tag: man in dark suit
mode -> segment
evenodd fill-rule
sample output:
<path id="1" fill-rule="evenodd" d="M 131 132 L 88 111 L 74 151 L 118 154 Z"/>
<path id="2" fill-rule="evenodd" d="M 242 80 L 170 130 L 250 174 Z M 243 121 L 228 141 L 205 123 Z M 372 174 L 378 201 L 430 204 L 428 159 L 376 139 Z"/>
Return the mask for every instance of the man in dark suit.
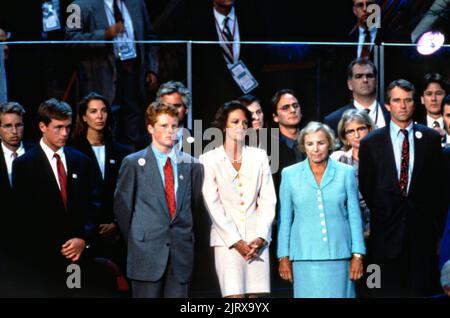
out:
<path id="1" fill-rule="evenodd" d="M 279 127 L 278 135 L 271 134 L 270 143 L 270 160 L 273 180 L 277 196 L 279 199 L 279 190 L 281 182 L 281 171 L 286 167 L 301 161 L 305 158 L 302 152 L 299 150 L 297 138 L 300 130 L 299 128 L 302 116 L 301 107 L 296 94 L 292 89 L 281 89 L 274 94 L 271 100 L 272 117 L 274 122 Z M 278 228 L 277 223 L 279 215 L 279 200 L 277 200 L 276 217 L 273 224 L 271 249 L 270 252 L 271 256 L 272 294 L 281 297 L 291 297 L 292 291 L 292 287 L 279 277 L 278 270 L 278 261 L 276 257 L 277 235 Z"/>
<path id="2" fill-rule="evenodd" d="M 376 128 L 382 128 L 389 122 L 389 113 L 384 106 L 379 103 L 376 98 L 377 90 L 377 68 L 371 61 L 363 58 L 357 58 L 350 63 L 347 69 L 347 87 L 352 93 L 352 102 L 338 109 L 325 117 L 324 122 L 333 129 L 337 136 L 337 126 L 344 112 L 349 109 L 365 109 L 374 122 Z"/>
<path id="3" fill-rule="evenodd" d="M 227 101 L 235 99 L 249 92 L 257 96 L 258 88 L 251 88 L 247 91 L 243 91 L 242 87 L 235 81 L 229 68 L 242 61 L 257 82 L 261 82 L 259 70 L 261 63 L 261 48 L 254 45 L 248 45 L 237 43 L 241 41 L 265 40 L 261 37 L 262 33 L 261 21 L 258 17 L 258 8 L 253 6 L 251 12 L 247 11 L 243 6 L 244 1 L 239 2 L 234 0 L 209 0 L 210 4 L 203 7 L 198 6 L 192 17 L 192 24 L 190 28 L 191 38 L 198 41 L 224 41 L 235 42 L 226 44 L 194 44 L 193 49 L 193 94 L 195 101 L 193 112 L 196 119 L 203 119 L 203 128 L 209 128 L 217 109 Z"/>
<path id="4" fill-rule="evenodd" d="M 178 125 L 177 111 L 175 107 L 155 102 L 147 108 L 146 119 L 148 130 L 152 137 L 152 144 L 147 148 L 126 157 L 121 166 L 115 195 L 114 210 L 119 226 L 128 247 L 127 275 L 132 282 L 132 293 L 135 298 L 187 297 L 189 283 L 192 273 L 194 244 L 192 210 L 192 168 L 193 158 L 182 152 L 178 152 L 174 146 L 175 135 Z"/>
<path id="5" fill-rule="evenodd" d="M 0 105 L 0 179 L 0 201 L 3 209 L 7 213 L 4 213 L 4 224 L 11 224 L 12 218 L 11 212 L 15 206 L 12 196 L 12 165 L 14 160 L 32 148 L 32 144 L 22 142 L 24 127 L 23 115 L 25 114 L 25 110 L 19 103 L 13 102 L 5 102 Z M 15 249 L 12 239 L 16 234 L 11 226 L 6 226 L 0 233 L 0 296 L 7 296 L 14 283 L 14 275 L 11 275 L 15 267 L 16 256 L 14 255 Z"/>
<path id="6" fill-rule="evenodd" d="M 437 272 L 437 249 L 439 237 L 442 233 L 444 220 L 448 206 L 448 196 L 444 191 L 443 178 L 439 177 L 444 169 L 439 134 L 425 126 L 413 124 L 412 117 L 414 109 L 415 87 L 407 80 L 396 80 L 388 86 L 386 94 L 386 106 L 391 114 L 391 121 L 388 126 L 374 131 L 361 141 L 359 167 L 359 180 L 360 190 L 371 212 L 371 232 L 368 244 L 368 264 L 380 265 L 381 285 L 369 291 L 369 295 L 385 297 L 420 297 L 434 294 L 438 285 Z"/>
<path id="7" fill-rule="evenodd" d="M 73 46 L 80 48 L 80 65 L 78 73 L 82 87 L 82 95 L 95 91 L 106 97 L 110 105 L 120 105 L 118 119 L 117 135 L 119 142 L 134 146 L 139 140 L 140 134 L 144 129 L 142 118 L 144 111 L 141 105 L 146 105 L 148 90 L 156 91 L 158 64 L 156 47 L 147 44 L 127 42 L 132 41 L 154 40 L 155 37 L 144 0 L 77 0 L 73 2 L 81 8 L 81 28 L 67 28 L 66 36 L 67 40 L 86 41 L 97 41 L 114 40 L 115 44 L 77 44 Z"/>
<path id="8" fill-rule="evenodd" d="M 44 102 L 39 106 L 37 115 L 42 138 L 36 147 L 15 160 L 13 164 L 13 189 L 14 197 L 17 207 L 16 224 L 20 224 L 23 235 L 16 236 L 23 255 L 24 274 L 26 278 L 23 294 L 28 296 L 61 297 L 79 293 L 78 288 L 70 289 L 66 281 L 68 277 L 66 270 L 71 263 L 80 264 L 81 258 L 86 246 L 85 227 L 86 215 L 95 215 L 95 183 L 92 163 L 86 156 L 75 150 L 65 146 L 70 131 L 72 120 L 72 111 L 69 105 L 55 99 L 51 99 Z M 87 277 L 83 266 L 81 279 Z"/>

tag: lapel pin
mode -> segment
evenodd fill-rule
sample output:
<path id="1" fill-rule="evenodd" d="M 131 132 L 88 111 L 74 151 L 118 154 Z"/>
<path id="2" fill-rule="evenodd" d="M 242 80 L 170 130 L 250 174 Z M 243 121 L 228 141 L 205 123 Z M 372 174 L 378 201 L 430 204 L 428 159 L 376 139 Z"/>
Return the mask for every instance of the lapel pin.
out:
<path id="1" fill-rule="evenodd" d="M 110 164 L 115 164 L 115 160 L 114 159 L 110 159 Z"/>
<path id="2" fill-rule="evenodd" d="M 191 144 L 194 143 L 195 139 L 193 137 L 189 136 L 186 140 L 187 142 Z"/>
<path id="3" fill-rule="evenodd" d="M 75 174 L 72 174 L 72 178 L 75 179 L 77 179 L 77 174 L 73 173 Z"/>
<path id="4" fill-rule="evenodd" d="M 184 180 L 184 176 L 180 174 L 179 178 L 181 179 L 179 180 Z"/>
<path id="5" fill-rule="evenodd" d="M 140 166 L 144 166 L 146 164 L 146 160 L 144 158 L 140 158 L 138 159 L 138 163 Z"/>
<path id="6" fill-rule="evenodd" d="M 422 132 L 418 131 L 415 132 L 415 136 L 417 139 L 421 139 L 423 135 L 422 136 Z"/>

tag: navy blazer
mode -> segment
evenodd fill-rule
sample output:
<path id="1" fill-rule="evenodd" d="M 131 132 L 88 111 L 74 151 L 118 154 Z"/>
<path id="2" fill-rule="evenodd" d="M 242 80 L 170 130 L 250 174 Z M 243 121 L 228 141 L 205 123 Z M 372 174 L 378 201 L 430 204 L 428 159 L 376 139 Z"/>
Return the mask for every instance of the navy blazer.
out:
<path id="1" fill-rule="evenodd" d="M 331 129 L 333 129 L 337 136 L 337 130 L 339 122 L 343 116 L 344 112 L 350 109 L 356 109 L 356 108 L 353 103 L 350 103 L 340 108 L 328 115 L 324 117 L 324 123 L 328 125 Z M 390 114 L 386 108 L 381 102 L 380 104 L 382 111 L 386 124 L 387 125 L 389 124 L 390 118 Z"/>
<path id="2" fill-rule="evenodd" d="M 286 168 L 282 172 L 282 179 L 280 191 L 280 222 L 278 236 L 278 257 L 289 256 L 291 261 L 304 260 L 332 260 L 350 258 L 352 253 L 365 254 L 365 249 L 360 208 L 354 168 L 336 161 L 329 159 L 319 187 L 311 170 L 308 159 Z"/>

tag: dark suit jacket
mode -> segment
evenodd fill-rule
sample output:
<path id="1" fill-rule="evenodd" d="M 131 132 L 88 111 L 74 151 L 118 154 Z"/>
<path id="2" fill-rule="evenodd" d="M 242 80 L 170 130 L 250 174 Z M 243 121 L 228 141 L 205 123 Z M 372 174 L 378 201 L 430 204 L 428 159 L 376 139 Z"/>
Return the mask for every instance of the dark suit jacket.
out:
<path id="1" fill-rule="evenodd" d="M 389 125 L 372 132 L 365 138 L 361 142 L 359 157 L 359 182 L 360 190 L 371 212 L 371 232 L 368 244 L 369 256 L 376 260 L 385 259 L 398 259 L 406 256 L 411 267 L 411 272 L 406 268 L 404 269 L 412 286 L 414 295 L 424 295 L 426 286 L 432 281 L 431 274 L 435 268 L 433 262 L 436 255 L 437 242 L 442 232 L 449 197 L 444 193 L 443 178 L 439 177 L 444 169 L 439 134 L 423 125 L 414 125 L 414 164 L 408 197 L 401 197 L 397 172 L 391 139 Z"/>
<path id="2" fill-rule="evenodd" d="M 71 146 L 86 155 L 93 162 L 93 166 L 95 177 L 99 186 L 99 192 L 98 192 L 101 202 L 99 214 L 95 219 L 96 225 L 114 222 L 113 206 L 114 192 L 115 191 L 118 174 L 123 158 L 132 151 L 125 146 L 112 141 L 105 144 L 105 177 L 103 178 L 94 151 L 86 138 L 82 137 L 71 142 Z"/>
<path id="3" fill-rule="evenodd" d="M 209 127 L 216 111 L 224 102 L 239 98 L 244 94 L 233 79 L 225 61 L 220 45 L 216 44 L 195 44 L 193 47 L 193 95 L 202 96 L 195 101 L 193 111 L 194 119 L 204 119 L 203 126 L 205 128 Z M 210 0 L 210 4 L 198 9 L 192 18 L 192 23 L 190 30 L 192 40 L 203 41 L 221 41 L 217 35 L 215 18 L 213 12 L 212 2 Z M 259 72 L 261 65 L 261 48 L 255 45 L 241 44 L 240 58 L 261 85 L 261 80 Z M 259 21 L 247 15 L 236 4 L 235 11 L 238 19 L 240 38 L 241 41 L 251 41 L 259 39 L 255 32 L 263 29 L 258 27 Z M 258 88 L 250 92 L 258 97 Z"/>
<path id="4" fill-rule="evenodd" d="M 341 119 L 344 112 L 350 109 L 356 109 L 356 108 L 353 103 L 350 103 L 340 108 L 328 115 L 324 117 L 324 123 L 328 125 L 329 127 L 333 129 L 337 137 L 337 130 L 338 124 Z M 383 104 L 381 103 L 380 103 L 382 111 L 387 126 L 390 120 L 390 114 Z"/>
<path id="5" fill-rule="evenodd" d="M 176 209 L 174 219 L 170 218 L 164 187 L 155 156 L 151 148 L 147 148 L 126 157 L 123 161 L 119 174 L 114 200 L 114 212 L 118 221 L 119 227 L 128 247 L 127 270 L 127 275 L 131 280 L 150 281 L 157 281 L 162 277 L 166 270 L 170 258 L 175 278 L 181 283 L 186 283 L 190 281 L 192 273 L 194 257 L 194 243 L 192 209 L 192 163 L 188 163 L 193 159 L 185 154 L 181 153 L 182 161 L 177 164 L 178 174 L 178 187 L 176 195 Z"/>
<path id="6" fill-rule="evenodd" d="M 15 224 L 20 224 L 20 233 L 17 237 L 18 243 L 25 251 L 24 261 L 28 266 L 27 270 L 37 278 L 48 279 L 53 283 L 65 285 L 65 281 L 60 281 L 66 276 L 65 272 L 66 266 L 71 263 L 60 253 L 62 244 L 73 238 L 85 238 L 85 220 L 87 215 L 95 215 L 95 194 L 96 188 L 92 161 L 84 155 L 76 150 L 69 147 L 64 148 L 67 165 L 67 211 L 65 210 L 56 179 L 50 164 L 41 147 L 38 146 L 15 160 L 13 164 L 13 185 L 14 199 L 18 206 L 17 217 Z M 44 285 L 34 287 L 44 291 L 50 286 Z M 58 282 L 53 281 L 58 278 Z"/>
<path id="7" fill-rule="evenodd" d="M 96 91 L 105 96 L 111 104 L 115 96 L 117 72 L 113 47 L 111 44 L 90 44 L 73 44 L 70 46 L 79 48 L 80 66 L 78 71 L 83 95 L 92 91 Z M 66 29 L 66 39 L 77 41 L 105 41 L 105 30 L 109 25 L 104 6 L 104 1 L 100 0 L 77 0 L 72 3 L 79 5 L 81 10 L 81 29 Z M 136 41 L 151 40 L 155 40 L 156 36 L 153 30 L 144 0 L 124 0 L 132 21 Z M 136 45 L 138 57 L 140 57 L 139 76 L 140 74 L 139 89 L 145 101 L 146 89 L 145 77 L 148 72 L 158 73 L 158 61 L 156 48 L 147 44 L 140 43 Z"/>

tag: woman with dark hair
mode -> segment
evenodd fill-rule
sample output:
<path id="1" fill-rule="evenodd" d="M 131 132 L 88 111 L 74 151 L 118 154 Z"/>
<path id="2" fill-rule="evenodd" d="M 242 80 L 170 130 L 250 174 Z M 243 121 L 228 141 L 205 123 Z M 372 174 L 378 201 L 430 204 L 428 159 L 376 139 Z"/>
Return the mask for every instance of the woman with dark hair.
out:
<path id="1" fill-rule="evenodd" d="M 131 152 L 123 145 L 114 142 L 111 131 L 112 121 L 112 112 L 109 104 L 104 97 L 94 92 L 92 92 L 83 98 L 78 107 L 74 132 L 70 145 L 85 154 L 95 163 L 95 171 L 99 186 L 100 207 L 99 214 L 90 221 L 95 229 L 87 229 L 90 231 L 94 231 L 92 247 L 92 252 L 95 257 L 105 257 L 110 259 L 116 263 L 123 271 L 125 267 L 125 247 L 117 229 L 113 213 L 113 198 L 119 169 L 123 158 Z"/>
<path id="2" fill-rule="evenodd" d="M 216 271 L 223 297 L 237 298 L 246 297 L 256 297 L 270 292 L 269 253 L 267 246 L 271 239 L 271 227 L 275 213 L 276 196 L 267 156 L 264 150 L 244 145 L 245 135 L 251 120 L 251 114 L 243 104 L 237 101 L 231 101 L 223 105 L 217 112 L 213 125 L 222 131 L 224 141 L 222 145 L 200 156 L 199 160 L 203 164 L 205 173 L 202 191 L 206 205 L 212 221 L 210 243 L 214 250 Z"/>

